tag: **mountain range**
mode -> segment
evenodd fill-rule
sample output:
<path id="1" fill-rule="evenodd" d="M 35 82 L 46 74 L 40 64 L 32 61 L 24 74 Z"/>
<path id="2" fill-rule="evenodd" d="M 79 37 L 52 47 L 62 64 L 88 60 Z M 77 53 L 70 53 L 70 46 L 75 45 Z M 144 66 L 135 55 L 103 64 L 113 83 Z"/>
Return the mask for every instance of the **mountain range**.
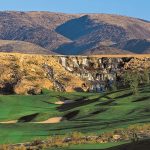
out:
<path id="1" fill-rule="evenodd" d="M 26 12 L 4 11 L 0 11 L 0 51 L 3 52 L 33 53 L 38 54 L 52 54 L 75 55 L 110 54 L 126 54 L 137 53 L 141 54 L 146 53 L 150 53 L 150 22 L 145 20 L 123 16 L 106 14 L 65 14 L 61 13 L 39 12 Z"/>

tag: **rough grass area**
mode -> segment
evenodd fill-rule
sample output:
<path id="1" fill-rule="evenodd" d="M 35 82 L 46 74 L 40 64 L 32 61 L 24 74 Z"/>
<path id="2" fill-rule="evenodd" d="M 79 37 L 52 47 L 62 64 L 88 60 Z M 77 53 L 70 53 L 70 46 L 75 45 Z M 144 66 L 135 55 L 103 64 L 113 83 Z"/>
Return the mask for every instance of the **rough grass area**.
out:
<path id="1" fill-rule="evenodd" d="M 18 123 L 14 124 L 0 124 L 0 143 L 3 144 L 23 142 L 32 140 L 40 138 L 40 139 L 44 139 L 50 136 L 57 135 L 61 135 L 72 132 L 76 131 L 81 132 L 87 134 L 97 134 L 111 131 L 117 128 L 125 128 L 133 124 L 144 124 L 150 122 L 150 86 L 146 86 L 141 88 L 140 89 L 140 93 L 136 96 L 132 95 L 130 90 L 120 90 L 115 92 L 111 92 L 102 94 L 88 93 L 64 93 L 52 92 L 44 91 L 44 95 L 30 96 L 22 96 L 14 95 L 0 96 L 0 122 L 15 120 L 18 120 Z M 55 124 L 41 124 L 31 123 L 33 122 L 46 120 L 52 117 L 65 117 L 65 120 L 59 123 Z M 54 103 L 61 100 L 61 101 L 70 100 L 74 103 L 68 103 L 60 105 Z"/>

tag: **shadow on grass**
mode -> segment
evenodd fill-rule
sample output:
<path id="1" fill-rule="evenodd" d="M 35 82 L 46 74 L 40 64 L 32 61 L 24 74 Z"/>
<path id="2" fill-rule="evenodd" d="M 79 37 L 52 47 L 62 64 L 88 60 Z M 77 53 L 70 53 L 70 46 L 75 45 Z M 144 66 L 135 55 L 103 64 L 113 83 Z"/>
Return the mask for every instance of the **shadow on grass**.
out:
<path id="1" fill-rule="evenodd" d="M 117 97 L 115 97 L 115 99 L 119 99 L 131 96 L 134 95 L 132 93 L 128 93 Z"/>
<path id="2" fill-rule="evenodd" d="M 63 127 L 65 126 L 58 128 L 60 129 L 56 128 L 53 128 L 53 131 L 59 131 L 69 129 L 73 129 L 84 130 L 82 129 L 88 130 L 86 129 L 87 127 L 89 131 L 90 128 L 96 128 L 98 130 L 103 129 L 107 129 L 109 127 L 113 127 L 115 126 L 127 124 L 128 122 L 132 123 L 130 122 L 135 122 L 135 121 L 140 119 L 142 117 L 140 116 L 137 117 L 124 119 L 120 119 L 112 121 L 113 120 L 107 121 L 95 119 L 78 119 L 74 120 L 74 124 L 73 126 Z M 144 118 L 144 117 L 148 118 L 149 117 L 149 113 L 148 115 L 141 116 Z M 141 121 L 137 122 L 140 123 L 140 122 Z M 145 121 L 148 122 L 150 121 Z"/>
<path id="3" fill-rule="evenodd" d="M 102 100 L 100 99 L 106 97 L 112 100 L 108 102 L 111 102 L 115 100 L 113 100 L 109 97 L 107 96 L 111 93 L 106 93 L 96 98 L 89 100 L 85 97 L 75 100 L 73 103 L 64 104 L 56 108 L 60 111 L 65 111 L 73 109 L 79 107 L 91 104 Z"/>
<path id="4" fill-rule="evenodd" d="M 93 103 L 99 101 L 100 99 L 99 98 L 101 97 L 91 100 L 87 100 L 83 99 L 77 100 L 76 101 L 72 103 L 64 104 L 58 107 L 57 109 L 60 111 L 65 111 L 73 109 L 79 107 Z"/>
<path id="5" fill-rule="evenodd" d="M 116 105 L 118 104 L 116 103 L 112 103 L 116 100 L 111 99 L 109 100 L 108 101 L 97 104 L 98 106 L 111 105 L 109 104 L 113 105 L 111 104 Z"/>
<path id="6" fill-rule="evenodd" d="M 99 114 L 104 112 L 108 110 L 108 108 L 99 108 L 99 109 L 93 112 L 91 112 L 91 113 L 84 116 L 79 117 L 76 119 L 83 119 L 87 118 L 92 117 Z M 88 121 L 87 120 L 87 122 L 88 122 Z"/>
<path id="7" fill-rule="evenodd" d="M 75 110 L 75 111 L 70 112 L 63 116 L 65 118 L 68 120 L 70 120 L 74 118 L 76 116 L 77 116 L 80 111 L 79 110 Z"/>
<path id="8" fill-rule="evenodd" d="M 146 139 L 148 140 L 144 140 L 137 142 L 130 143 L 117 146 L 111 148 L 103 149 L 104 150 L 150 150 L 150 139 Z"/>
<path id="9" fill-rule="evenodd" d="M 107 108 L 102 108 L 99 110 L 95 111 L 90 114 L 92 115 L 96 115 L 104 112 L 108 110 Z"/>
<path id="10" fill-rule="evenodd" d="M 111 91 L 107 94 L 109 95 L 119 93 L 124 91 L 128 91 L 130 89 L 128 88 L 121 88 L 123 89 L 119 89 L 115 91 Z"/>
<path id="11" fill-rule="evenodd" d="M 110 148 L 101 148 L 101 144 L 99 144 L 99 149 L 96 145 L 96 148 L 94 148 L 94 144 L 90 144 L 89 148 L 86 149 L 90 150 L 92 145 L 92 150 L 96 149 L 99 150 L 97 149 L 102 150 L 149 150 L 150 148 L 150 139 L 146 139 L 148 140 L 143 140 L 138 142 L 134 142 L 120 145 L 118 146 L 114 146 Z M 77 148 L 77 150 L 81 150 L 85 149 L 83 144 L 82 147 L 80 146 L 82 148 Z M 67 150 L 76 150 L 71 148 L 70 148 Z M 86 147 L 86 144 L 85 145 Z"/>
<path id="12" fill-rule="evenodd" d="M 33 120 L 37 117 L 39 113 L 34 113 L 36 114 L 33 114 L 21 117 L 22 118 L 19 118 L 18 122 L 20 123 L 29 122 Z"/>
<path id="13" fill-rule="evenodd" d="M 148 95 L 147 97 L 137 98 L 139 99 L 132 101 L 135 102 L 139 102 L 143 101 L 150 100 L 150 97 Z"/>

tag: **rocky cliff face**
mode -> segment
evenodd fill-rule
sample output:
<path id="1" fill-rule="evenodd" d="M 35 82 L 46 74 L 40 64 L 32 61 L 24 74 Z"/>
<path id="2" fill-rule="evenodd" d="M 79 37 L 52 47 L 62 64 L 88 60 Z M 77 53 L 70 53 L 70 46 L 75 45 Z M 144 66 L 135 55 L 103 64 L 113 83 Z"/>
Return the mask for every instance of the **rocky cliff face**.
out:
<path id="1" fill-rule="evenodd" d="M 102 92 L 107 90 L 114 87 L 112 85 L 118 83 L 121 87 L 122 82 L 121 84 L 122 78 L 121 80 L 122 75 L 126 69 L 133 69 L 131 70 L 139 69 L 139 71 L 145 68 L 146 68 L 150 69 L 150 57 L 145 55 L 144 57 L 131 55 L 127 56 L 123 55 L 118 56 L 108 55 L 104 56 L 90 56 L 92 57 L 84 56 L 54 56 L 57 57 L 58 61 L 66 70 L 75 75 L 86 81 L 86 84 L 82 87 L 87 86 L 89 91 Z"/>
<path id="2" fill-rule="evenodd" d="M 146 68 L 150 68 L 150 56 L 148 55 L 138 57 L 133 55 L 125 56 L 121 55 L 91 56 L 92 57 L 84 56 L 72 56 L 44 55 L 35 55 L 19 54 L 1 53 L 0 56 L 1 63 L 0 66 L 0 94 L 14 94 L 12 93 L 20 94 L 40 94 L 44 88 L 49 90 L 64 91 L 70 92 L 71 91 L 82 91 L 101 92 L 105 91 L 111 88 L 113 88 L 113 84 L 117 82 L 117 83 L 121 84 L 121 76 L 125 69 L 131 69 L 140 68 L 138 69 Z"/>

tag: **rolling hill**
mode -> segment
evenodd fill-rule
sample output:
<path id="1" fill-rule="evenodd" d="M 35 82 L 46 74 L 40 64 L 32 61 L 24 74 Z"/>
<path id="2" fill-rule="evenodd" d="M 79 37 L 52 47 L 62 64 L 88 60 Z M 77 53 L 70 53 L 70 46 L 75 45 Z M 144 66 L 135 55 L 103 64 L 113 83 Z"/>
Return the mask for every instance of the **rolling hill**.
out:
<path id="1" fill-rule="evenodd" d="M 90 53 L 91 50 L 96 47 L 97 48 L 95 52 L 97 54 L 101 53 L 102 48 L 101 43 L 107 43 L 105 46 L 109 47 L 107 49 L 104 48 L 103 52 L 104 54 L 109 52 L 111 54 L 117 53 L 121 54 L 126 53 L 122 50 L 130 51 L 136 53 L 149 53 L 149 49 L 145 51 L 145 47 L 148 43 L 143 40 L 148 41 L 150 38 L 150 22 L 145 20 L 128 17 L 115 15 L 103 14 L 65 14 L 61 13 L 39 12 L 22 12 L 4 11 L 0 13 L 0 40 L 8 40 L 23 41 L 33 43 L 46 49 L 49 51 L 53 51 L 59 53 L 59 54 L 74 55 Z M 135 42 L 133 41 L 137 39 L 144 42 L 140 42 L 141 47 L 140 51 L 132 44 L 127 48 L 122 43 Z M 109 48 L 113 46 L 115 49 L 110 50 Z M 34 53 L 39 53 L 38 51 L 34 50 Z M 121 50 L 115 50 L 119 48 Z M 110 41 L 109 43 L 105 41 Z"/>
<path id="2" fill-rule="evenodd" d="M 56 53 L 53 52 L 39 46 L 35 44 L 28 42 L 21 41 L 5 40 L 0 40 L 0 51 L 3 52 L 8 52 L 13 53 L 11 52 L 18 53 L 23 53 L 32 54 L 36 53 L 41 54 L 51 54 L 55 55 Z"/>
<path id="3" fill-rule="evenodd" d="M 132 52 L 120 49 L 114 47 L 104 46 L 96 46 L 98 47 L 94 47 L 92 48 L 82 52 L 83 55 L 93 55 L 108 54 L 117 54 L 115 55 L 120 54 L 132 54 Z"/>

